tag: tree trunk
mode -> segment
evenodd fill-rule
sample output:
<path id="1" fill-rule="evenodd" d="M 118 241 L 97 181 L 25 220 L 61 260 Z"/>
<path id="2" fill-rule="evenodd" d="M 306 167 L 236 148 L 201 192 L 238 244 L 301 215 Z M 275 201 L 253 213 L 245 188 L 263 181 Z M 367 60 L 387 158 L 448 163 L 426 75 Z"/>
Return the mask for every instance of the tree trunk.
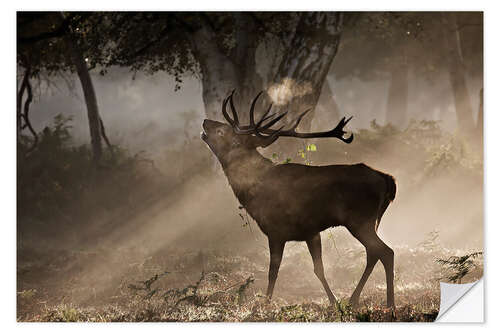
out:
<path id="1" fill-rule="evenodd" d="M 192 42 L 194 50 L 194 54 L 200 65 L 202 76 L 202 94 L 207 118 L 214 120 L 223 120 L 220 110 L 222 101 L 233 89 L 239 90 L 240 86 L 237 76 L 237 70 L 235 65 L 230 58 L 223 54 L 220 50 L 215 39 L 216 35 L 208 25 L 204 25 L 200 29 L 193 33 Z"/>
<path id="2" fill-rule="evenodd" d="M 328 115 L 327 118 L 329 123 L 331 122 L 332 124 L 339 121 L 341 116 L 340 115 L 340 111 L 337 103 L 332 91 L 329 81 L 325 78 L 323 85 L 317 104 L 317 108 L 324 112 L 324 113 Z"/>
<path id="3" fill-rule="evenodd" d="M 267 90 L 274 102 L 282 96 L 273 96 L 273 87 L 277 87 L 276 83 L 293 82 L 294 93 L 282 106 L 292 111 L 288 114 L 292 117 L 308 108 L 315 108 L 325 79 L 337 50 L 340 39 L 340 32 L 342 25 L 342 17 L 339 13 L 322 13 L 303 13 L 298 21 L 296 30 L 282 59 L 273 81 L 269 83 L 269 87 L 264 87 L 265 78 L 260 77 L 256 68 L 256 53 L 259 40 L 253 19 L 244 13 L 236 13 L 235 37 L 237 42 L 233 52 L 229 55 L 224 54 L 217 44 L 216 33 L 209 24 L 204 24 L 192 34 L 191 40 L 193 47 L 193 53 L 200 65 L 202 75 L 203 97 L 206 116 L 211 119 L 222 120 L 222 115 L 220 111 L 222 101 L 232 90 L 236 90 L 235 103 L 238 109 L 241 122 L 248 121 L 248 108 L 252 100 L 260 90 Z M 311 114 L 303 120 L 302 130 L 309 130 L 313 116 Z"/>
<path id="4" fill-rule="evenodd" d="M 303 119 L 300 126 L 301 130 L 306 131 L 310 129 L 313 113 L 319 98 L 322 87 L 338 48 L 342 26 L 342 14 L 331 12 L 311 12 L 302 14 L 291 42 L 290 47 L 285 53 L 274 81 L 275 85 L 267 88 L 276 104 L 280 104 L 290 111 L 288 121 L 292 117 L 296 117 L 298 113 L 307 109 L 312 109 L 312 112 Z"/>
<path id="5" fill-rule="evenodd" d="M 256 66 L 256 54 L 259 40 L 254 20 L 246 13 L 236 13 L 236 41 L 237 41 L 233 58 L 236 65 L 241 92 L 241 100 L 243 105 L 248 105 L 253 98 L 263 89 L 263 80 L 258 73 Z"/>
<path id="6" fill-rule="evenodd" d="M 406 63 L 403 64 L 392 69 L 387 104 L 386 122 L 390 123 L 399 128 L 403 129 L 407 122 L 408 102 L 408 67 Z"/>
<path id="7" fill-rule="evenodd" d="M 479 95 L 479 105 L 477 121 L 476 126 L 476 131 L 479 141 L 480 149 L 482 155 L 483 150 L 484 132 L 483 126 L 484 122 L 483 109 L 483 88 L 481 88 Z"/>
<path id="8" fill-rule="evenodd" d="M 466 72 L 462 57 L 461 44 L 460 36 L 457 23 L 456 15 L 455 13 L 443 14 L 442 19 L 445 27 L 452 32 L 444 32 L 444 43 L 449 55 L 448 69 L 449 73 L 449 78 L 452 90 L 457 118 L 458 127 L 461 133 L 468 137 L 473 134 L 474 126 L 471 103 L 468 90 L 466 83 Z"/>
<path id="9" fill-rule="evenodd" d="M 250 16 L 244 13 L 235 13 L 235 36 L 237 43 L 230 55 L 224 54 L 217 44 L 216 33 L 209 24 L 205 23 L 191 37 L 195 56 L 201 66 L 203 91 L 202 95 L 205 107 L 205 114 L 209 119 L 222 120 L 221 108 L 222 100 L 235 90 L 234 100 L 239 112 L 241 122 L 248 121 L 248 114 L 245 110 L 257 93 L 263 89 L 263 82 L 256 69 L 255 56 L 258 44 L 258 36 L 255 32 L 255 25 Z"/>
<path id="10" fill-rule="evenodd" d="M 99 114 L 97 100 L 93 84 L 88 69 L 87 64 L 81 51 L 76 41 L 70 36 L 66 40 L 73 64 L 76 68 L 79 79 L 80 80 L 87 108 L 87 112 L 88 116 L 92 150 L 94 163 L 98 165 L 102 156 L 101 129 L 100 117 Z"/>
<path id="11" fill-rule="evenodd" d="M 17 94 L 17 113 L 16 111 L 17 117 L 16 115 L 17 123 L 17 131 L 16 129 L 17 142 L 20 142 L 21 133 L 22 129 L 22 104 L 23 100 L 24 92 L 26 89 L 29 78 L 30 72 L 30 67 L 28 64 L 19 89 L 19 90 Z M 19 66 L 18 69 L 19 71 Z"/>

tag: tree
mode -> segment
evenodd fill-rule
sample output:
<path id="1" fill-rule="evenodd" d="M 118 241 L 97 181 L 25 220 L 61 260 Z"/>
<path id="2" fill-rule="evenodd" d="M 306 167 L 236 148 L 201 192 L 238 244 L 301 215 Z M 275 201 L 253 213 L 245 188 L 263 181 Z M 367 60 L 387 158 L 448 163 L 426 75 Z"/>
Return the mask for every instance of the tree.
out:
<path id="1" fill-rule="evenodd" d="M 236 101 L 246 106 L 260 90 L 267 90 L 275 104 L 292 109 L 291 116 L 296 116 L 298 111 L 315 107 L 323 84 L 339 44 L 342 27 L 342 14 L 330 12 L 290 13 L 254 13 L 250 12 L 234 13 L 129 13 L 98 13 L 88 20 L 83 28 L 94 51 L 89 52 L 101 56 L 89 60 L 94 64 L 107 68 L 117 65 L 130 67 L 134 72 L 139 70 L 151 73 L 162 71 L 174 75 L 180 87 L 183 75 L 199 75 L 203 86 L 203 99 L 207 118 L 220 119 L 220 103 L 234 88 L 237 92 Z M 260 74 L 256 61 L 257 51 L 267 42 L 276 42 L 277 52 L 271 52 L 265 60 L 277 65 Z M 305 123 L 310 125 L 311 116 Z"/>
<path id="2" fill-rule="evenodd" d="M 348 77 L 356 77 L 364 81 L 385 80 L 390 81 L 387 94 L 386 121 L 400 128 L 405 128 L 408 118 L 409 76 L 411 71 L 420 76 L 430 76 L 428 71 L 433 58 L 422 56 L 421 43 L 418 37 L 424 29 L 421 16 L 428 14 L 416 13 L 382 12 L 367 12 L 365 13 L 355 13 L 356 19 L 352 20 L 343 37 L 343 47 L 336 60 L 335 66 L 331 68 L 337 79 Z"/>
<path id="3" fill-rule="evenodd" d="M 32 98 L 31 87 L 29 80 L 33 78 L 38 78 L 42 71 L 46 72 L 49 76 L 58 75 L 62 72 L 76 70 L 81 84 L 87 108 L 93 156 L 95 164 L 99 164 L 102 153 L 101 136 L 109 144 L 104 132 L 104 127 L 99 114 L 97 100 L 82 46 L 84 42 L 78 34 L 79 26 L 90 14 L 75 14 L 65 15 L 58 13 L 27 13 L 18 13 L 18 46 L 17 53 L 19 66 L 26 68 L 26 74 L 18 94 L 18 119 L 21 118 L 19 109 L 23 99 L 24 87 L 28 87 L 28 106 Z M 23 117 L 28 127 L 35 137 L 35 145 L 37 140 L 36 133 L 29 122 L 28 112 L 25 111 L 26 116 Z M 24 126 L 18 121 L 19 132 Z"/>
<path id="4" fill-rule="evenodd" d="M 467 66 L 464 58 L 463 35 L 459 22 L 459 18 L 457 13 L 451 13 L 445 14 L 443 13 L 441 19 L 443 30 L 443 42 L 445 50 L 448 54 L 447 59 L 448 59 L 447 66 L 450 82 L 452 89 L 457 116 L 458 127 L 463 134 L 468 137 L 472 137 L 472 135 L 475 131 L 476 127 L 473 117 L 470 96 L 467 85 Z"/>
<path id="5" fill-rule="evenodd" d="M 283 91 L 281 95 L 278 88 L 278 98 L 284 98 L 290 106 L 293 114 L 305 109 L 314 109 L 316 105 L 327 75 L 338 49 L 342 27 L 342 15 L 337 13 L 303 13 L 298 23 L 288 51 L 284 55 L 274 82 L 282 85 L 285 80 L 294 80 L 293 85 L 303 84 L 301 88 L 291 86 L 299 90 L 295 93 L 291 91 Z M 304 118 L 302 125 L 305 130 L 309 130 L 313 115 Z"/>
<path id="6" fill-rule="evenodd" d="M 329 114 L 329 120 L 333 120 L 333 122 L 340 120 L 341 116 L 340 111 L 333 92 L 329 82 L 326 78 L 323 84 L 322 90 L 319 97 L 317 105 L 317 109 Z"/>
<path id="7" fill-rule="evenodd" d="M 99 163 L 102 153 L 102 147 L 101 138 L 103 134 L 101 131 L 102 121 L 99 114 L 97 99 L 93 84 L 85 58 L 76 38 L 70 33 L 65 38 L 65 42 L 68 47 L 69 53 L 74 66 L 75 66 L 82 88 L 87 108 L 87 111 L 93 156 L 96 163 Z"/>
<path id="8" fill-rule="evenodd" d="M 387 121 L 403 128 L 407 120 L 409 74 L 423 80 L 430 84 L 437 82 L 441 74 L 445 73 L 449 76 L 460 132 L 464 134 L 470 131 L 467 124 L 473 124 L 466 83 L 467 77 L 482 77 L 482 53 L 481 22 L 482 18 L 481 13 L 468 13 L 410 12 L 406 13 L 392 12 L 377 12 L 373 13 L 355 13 L 358 17 L 345 30 L 342 47 L 331 70 L 337 78 L 356 77 L 366 80 L 389 80 L 389 86 L 387 104 Z"/>

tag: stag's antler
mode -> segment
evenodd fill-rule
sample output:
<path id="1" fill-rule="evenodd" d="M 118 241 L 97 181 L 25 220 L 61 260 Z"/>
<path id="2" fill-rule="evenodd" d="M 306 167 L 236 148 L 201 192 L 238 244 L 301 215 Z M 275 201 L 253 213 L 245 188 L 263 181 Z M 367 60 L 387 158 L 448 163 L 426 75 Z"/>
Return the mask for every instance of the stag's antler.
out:
<path id="1" fill-rule="evenodd" d="M 269 115 L 272 107 L 272 102 L 269 106 L 266 112 L 261 116 L 260 120 L 256 123 L 254 117 L 255 104 L 263 92 L 262 91 L 256 96 L 252 102 L 249 113 L 250 123 L 248 126 L 242 126 L 239 122 L 237 113 L 234 106 L 233 99 L 234 89 L 231 94 L 223 100 L 222 112 L 225 118 L 232 127 L 236 134 L 253 134 L 259 137 L 268 139 L 272 143 L 279 137 L 316 138 L 334 137 L 339 139 L 346 143 L 351 143 L 353 140 L 353 133 L 347 139 L 342 136 L 347 133 L 344 129 L 345 125 L 352 119 L 352 116 L 347 119 L 344 116 L 339 122 L 335 128 L 329 131 L 308 133 L 301 133 L 295 132 L 302 118 L 311 110 L 306 110 L 296 118 L 291 128 L 287 130 L 283 130 L 284 126 L 276 130 L 270 128 L 288 114 L 288 110 L 275 118 L 276 113 Z M 227 105 L 229 103 L 233 116 L 232 120 L 227 111 Z M 274 117 L 273 119 L 264 124 L 264 122 Z"/>

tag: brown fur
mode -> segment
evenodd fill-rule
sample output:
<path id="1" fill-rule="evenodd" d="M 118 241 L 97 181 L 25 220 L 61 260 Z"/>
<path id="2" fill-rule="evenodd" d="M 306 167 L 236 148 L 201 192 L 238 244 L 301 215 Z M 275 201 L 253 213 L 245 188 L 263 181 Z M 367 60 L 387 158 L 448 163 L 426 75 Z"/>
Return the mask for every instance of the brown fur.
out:
<path id="1" fill-rule="evenodd" d="M 371 168 L 364 164 L 346 165 L 308 166 L 294 163 L 275 165 L 257 152 L 257 146 L 267 144 L 260 141 L 265 139 L 249 134 L 235 134 L 231 126 L 211 120 L 204 120 L 202 138 L 218 158 L 233 190 L 241 204 L 255 220 L 262 232 L 268 236 L 270 252 L 269 282 L 267 294 L 271 298 L 281 261 L 285 242 L 290 241 L 306 241 L 314 263 L 314 271 L 322 283 L 331 303 L 337 301 L 329 287 L 325 277 L 321 255 L 321 243 L 320 232 L 333 226 L 344 226 L 365 246 L 367 253 L 367 266 L 363 275 L 351 298 L 351 302 L 356 306 L 362 289 L 376 262 L 380 259 L 384 265 L 387 281 L 387 306 L 394 306 L 393 267 L 393 251 L 377 236 L 376 232 L 381 218 L 389 204 L 395 197 L 396 187 L 393 177 Z"/>

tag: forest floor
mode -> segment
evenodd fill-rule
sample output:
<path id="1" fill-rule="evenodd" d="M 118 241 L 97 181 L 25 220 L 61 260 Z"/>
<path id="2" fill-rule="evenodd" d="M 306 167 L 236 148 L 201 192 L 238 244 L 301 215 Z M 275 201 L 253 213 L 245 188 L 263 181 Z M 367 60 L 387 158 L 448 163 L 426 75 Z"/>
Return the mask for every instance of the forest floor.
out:
<path id="1" fill-rule="evenodd" d="M 307 250 L 302 243 L 288 243 L 272 301 L 268 302 L 263 295 L 267 284 L 267 251 L 261 245 L 240 255 L 225 251 L 206 251 L 202 252 L 165 248 L 152 253 L 143 249 L 102 249 L 86 251 L 47 250 L 43 252 L 26 248 L 18 251 L 17 284 L 17 320 L 50 322 L 71 321 L 113 322 L 118 321 L 215 321 L 244 322 L 265 321 L 296 322 L 409 321 L 434 321 L 439 311 L 439 282 L 441 272 L 435 258 L 448 258 L 451 250 L 422 247 L 419 251 L 406 248 L 396 248 L 395 286 L 396 308 L 394 312 L 385 307 L 385 275 L 379 262 L 361 295 L 360 308 L 352 309 L 347 302 L 364 268 L 364 249 L 360 246 L 348 249 L 339 244 L 324 242 L 324 259 L 327 278 L 340 303 L 333 306 L 329 304 L 321 285 L 314 275 Z M 480 262 L 461 282 L 475 281 L 483 274 Z"/>

